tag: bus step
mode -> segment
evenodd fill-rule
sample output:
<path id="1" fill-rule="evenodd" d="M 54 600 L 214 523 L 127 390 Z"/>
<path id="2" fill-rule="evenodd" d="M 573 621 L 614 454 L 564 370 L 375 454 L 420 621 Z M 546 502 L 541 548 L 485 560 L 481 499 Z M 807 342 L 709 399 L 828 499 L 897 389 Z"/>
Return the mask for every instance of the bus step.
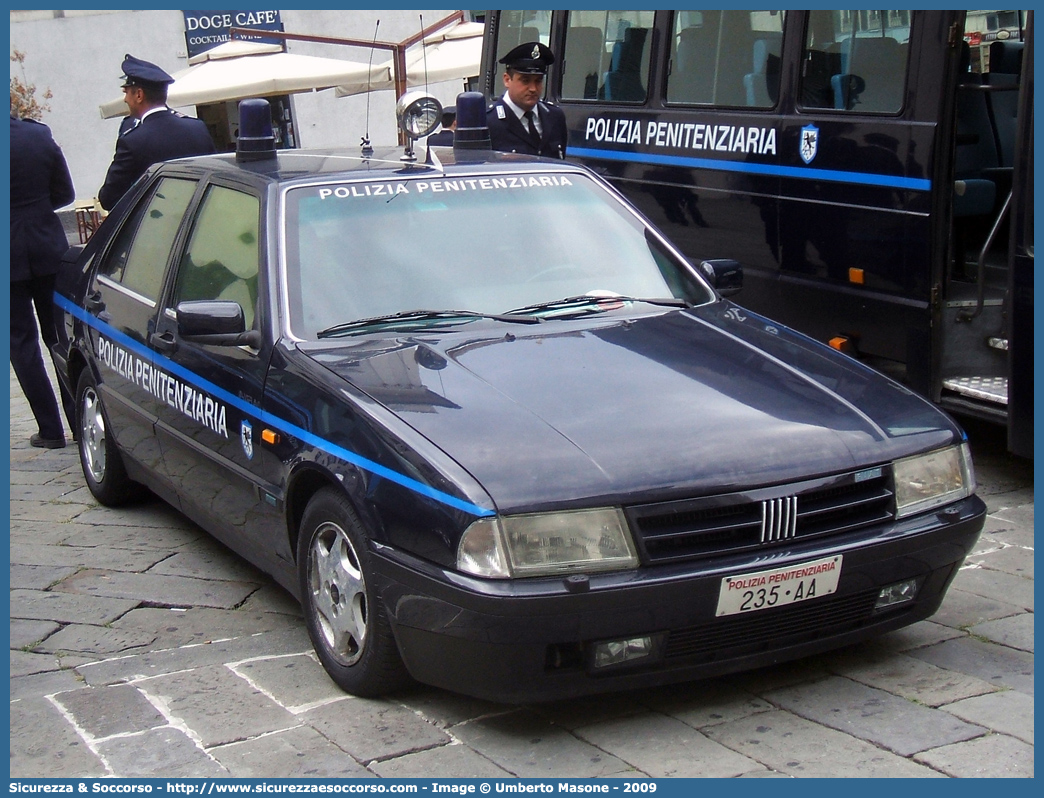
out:
<path id="1" fill-rule="evenodd" d="M 943 388 L 968 397 L 1000 404 L 1007 405 L 1008 401 L 1008 379 L 1003 377 L 960 377 L 943 380 Z"/>

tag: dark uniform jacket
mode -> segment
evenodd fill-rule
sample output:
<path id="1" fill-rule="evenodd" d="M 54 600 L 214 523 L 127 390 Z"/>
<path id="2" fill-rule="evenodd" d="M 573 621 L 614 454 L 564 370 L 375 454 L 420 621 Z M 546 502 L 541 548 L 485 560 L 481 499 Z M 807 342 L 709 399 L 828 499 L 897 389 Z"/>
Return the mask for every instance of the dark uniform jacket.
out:
<path id="1" fill-rule="evenodd" d="M 452 147 L 454 143 L 454 130 L 443 129 L 436 133 L 429 136 L 426 140 L 426 146 L 431 147 L 437 146 L 444 147 Z"/>
<path id="2" fill-rule="evenodd" d="M 560 108 L 538 101 L 537 106 L 542 131 L 539 150 L 534 144 L 528 131 L 512 109 L 505 105 L 502 98 L 497 98 L 487 110 L 487 125 L 489 129 L 492 149 L 496 151 L 512 152 L 556 158 L 564 158 L 568 134 L 564 112 Z"/>
<path id="3" fill-rule="evenodd" d="M 103 208 L 110 210 L 140 176 L 155 163 L 176 158 L 209 154 L 215 152 L 215 147 L 205 123 L 199 119 L 191 118 L 170 109 L 166 109 L 148 115 L 138 126 L 123 133 L 117 140 L 115 156 L 108 170 L 104 184 L 97 195 Z"/>
<path id="4" fill-rule="evenodd" d="M 138 121 L 136 117 L 132 116 L 126 116 L 121 121 L 118 136 L 121 136 L 138 126 Z"/>
<path id="5" fill-rule="evenodd" d="M 61 150 L 53 139 L 47 126 L 34 121 L 16 119 L 12 116 L 10 138 L 11 162 L 10 178 L 11 202 L 10 209 L 11 247 L 10 280 L 14 282 L 55 274 L 68 245 L 63 226 L 54 211 L 73 202 L 75 194 L 69 170 Z"/>

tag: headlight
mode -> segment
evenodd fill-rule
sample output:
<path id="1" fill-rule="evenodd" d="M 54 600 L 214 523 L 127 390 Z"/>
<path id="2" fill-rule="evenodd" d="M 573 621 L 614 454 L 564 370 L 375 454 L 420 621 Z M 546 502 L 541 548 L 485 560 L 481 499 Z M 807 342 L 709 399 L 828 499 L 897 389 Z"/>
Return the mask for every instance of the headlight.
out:
<path id="1" fill-rule="evenodd" d="M 976 486 L 970 453 L 967 443 L 918 456 L 895 461 L 893 469 L 896 495 L 897 517 L 901 518 L 968 497 L 974 492 Z"/>
<path id="2" fill-rule="evenodd" d="M 457 565 L 460 570 L 485 577 L 504 578 L 619 570 L 638 567 L 638 559 L 622 511 L 616 507 L 602 509 L 520 515 L 481 519 L 473 523 L 465 532 L 458 547 Z"/>

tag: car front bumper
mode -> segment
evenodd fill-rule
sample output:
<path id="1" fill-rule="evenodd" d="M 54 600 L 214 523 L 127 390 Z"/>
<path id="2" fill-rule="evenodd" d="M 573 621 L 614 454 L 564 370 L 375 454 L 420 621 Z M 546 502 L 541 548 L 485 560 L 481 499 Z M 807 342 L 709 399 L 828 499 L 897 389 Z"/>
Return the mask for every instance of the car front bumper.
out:
<path id="1" fill-rule="evenodd" d="M 986 507 L 974 496 L 946 508 L 862 533 L 809 541 L 802 546 L 590 577 L 589 581 L 555 579 L 483 580 L 436 568 L 395 551 L 377 546 L 377 584 L 406 666 L 417 681 L 482 698 L 517 703 L 668 684 L 764 666 L 850 644 L 922 620 L 938 610 L 950 582 L 975 543 L 984 524 Z M 784 606 L 718 618 L 714 617 L 722 578 L 787 565 L 796 565 L 839 554 L 844 560 L 836 593 Z M 620 665 L 594 668 L 592 652 L 596 643 L 647 636 L 653 640 L 651 655 Z M 903 604 L 877 611 L 874 606 L 881 588 L 915 577 L 920 581 L 916 598 Z"/>

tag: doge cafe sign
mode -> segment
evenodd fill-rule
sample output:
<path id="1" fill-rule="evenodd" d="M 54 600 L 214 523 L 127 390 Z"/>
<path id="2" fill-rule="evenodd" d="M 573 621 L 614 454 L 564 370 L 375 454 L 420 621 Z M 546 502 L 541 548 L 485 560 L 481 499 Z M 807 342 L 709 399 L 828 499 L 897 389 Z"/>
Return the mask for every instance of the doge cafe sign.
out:
<path id="1" fill-rule="evenodd" d="M 229 11 L 209 10 L 184 11 L 186 44 L 189 58 L 230 40 L 230 27 L 250 28 L 262 31 L 283 31 L 279 10 L 233 10 Z M 280 43 L 275 39 L 258 36 L 250 39 Z"/>

